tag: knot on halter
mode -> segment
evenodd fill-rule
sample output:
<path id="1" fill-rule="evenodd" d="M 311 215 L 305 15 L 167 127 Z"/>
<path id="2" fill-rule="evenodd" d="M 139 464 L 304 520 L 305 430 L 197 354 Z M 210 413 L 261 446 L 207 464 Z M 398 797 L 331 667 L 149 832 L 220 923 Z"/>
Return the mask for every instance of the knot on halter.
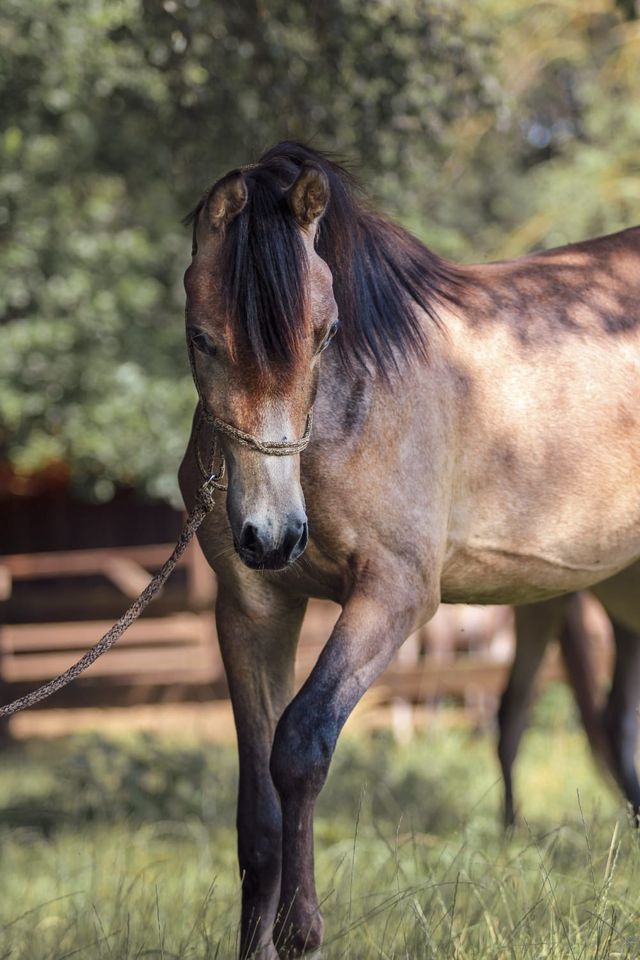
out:
<path id="1" fill-rule="evenodd" d="M 225 462 L 217 441 L 218 434 L 222 434 L 239 444 L 247 446 L 264 455 L 271 456 L 290 456 L 299 454 L 304 451 L 309 444 L 313 419 L 313 406 L 308 412 L 303 436 L 299 440 L 289 441 L 270 441 L 262 440 L 213 415 L 207 409 L 197 375 L 192 341 L 188 338 L 188 353 L 194 382 L 199 398 L 199 409 L 194 438 L 195 456 L 202 475 L 211 486 L 219 490 L 227 489 L 222 482 L 226 471 Z M 203 461 L 200 449 L 200 436 L 202 425 L 206 421 L 213 428 L 207 464 Z M 215 468 L 216 459 L 220 465 L 216 472 Z"/>
<path id="2" fill-rule="evenodd" d="M 289 441 L 264 441 L 209 413 L 201 400 L 200 409 L 195 432 L 194 443 L 196 459 L 202 476 L 211 487 L 220 490 L 226 490 L 226 485 L 222 483 L 226 470 L 224 457 L 219 449 L 218 434 L 222 434 L 239 444 L 247 446 L 264 455 L 271 456 L 291 456 L 303 452 L 309 444 L 313 420 L 313 407 L 308 412 L 303 436 L 299 440 Z M 200 439 L 201 427 L 205 421 L 214 429 L 206 464 L 201 456 Z M 216 460 L 219 465 L 216 472 L 215 466 Z"/>

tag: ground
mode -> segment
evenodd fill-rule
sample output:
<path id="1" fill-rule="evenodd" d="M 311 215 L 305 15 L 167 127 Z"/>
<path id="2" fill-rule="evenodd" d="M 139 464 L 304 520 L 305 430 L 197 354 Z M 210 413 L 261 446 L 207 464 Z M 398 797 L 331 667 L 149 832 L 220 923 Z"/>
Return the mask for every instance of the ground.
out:
<path id="1" fill-rule="evenodd" d="M 517 778 L 523 818 L 515 833 L 505 840 L 499 827 L 500 787 L 492 736 L 449 724 L 446 710 L 428 732 L 399 747 L 387 733 L 350 733 L 342 742 L 318 810 L 316 833 L 318 885 L 326 921 L 325 958 L 455 958 L 459 960 L 501 960 L 635 958 L 640 954 L 640 843 L 623 805 L 592 764 L 563 688 L 550 688 L 538 706 L 534 727 L 524 746 Z M 234 832 L 235 754 L 232 747 L 199 739 L 190 735 L 88 733 L 51 740 L 27 739 L 3 755 L 0 783 L 0 960 L 64 960 L 68 958 L 195 960 L 233 957 L 237 934 L 238 900 Z"/>

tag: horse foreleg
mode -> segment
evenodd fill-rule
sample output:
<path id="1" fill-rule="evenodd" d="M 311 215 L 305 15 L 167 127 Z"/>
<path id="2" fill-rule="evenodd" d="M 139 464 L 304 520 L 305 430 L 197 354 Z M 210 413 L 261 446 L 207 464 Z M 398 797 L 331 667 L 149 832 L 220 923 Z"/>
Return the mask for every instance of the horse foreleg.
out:
<path id="1" fill-rule="evenodd" d="M 515 611 L 515 633 L 516 643 L 515 656 L 507 684 L 501 699 L 498 715 L 499 736 L 498 743 L 498 754 L 504 782 L 505 799 L 504 818 L 506 827 L 512 826 L 515 821 L 515 814 L 512 777 L 512 770 L 523 733 L 526 728 L 534 680 L 543 658 L 548 643 L 557 633 L 566 598 L 560 597 L 544 602 L 518 607 Z"/>
<path id="2" fill-rule="evenodd" d="M 277 957 L 271 935 L 280 891 L 281 851 L 282 847 L 280 803 L 269 772 L 269 762 L 276 724 L 285 706 L 292 697 L 295 651 L 306 602 L 272 596 L 265 591 L 256 603 L 226 590 L 221 590 L 216 607 L 218 633 L 231 696 L 238 738 L 239 760 L 239 787 L 237 812 L 238 856 L 242 882 L 242 900 L 240 957 L 257 956 L 264 960 Z"/>
<path id="3" fill-rule="evenodd" d="M 306 683 L 285 711 L 277 726 L 271 761 L 271 772 L 281 800 L 283 827 L 282 887 L 274 940 L 283 956 L 314 949 L 321 943 L 323 926 L 315 891 L 313 845 L 313 815 L 316 798 L 325 781 L 338 736 L 349 714 L 372 682 L 385 668 L 412 627 L 413 611 L 400 608 L 387 597 L 376 599 L 358 594 L 347 602 L 330 638 Z"/>

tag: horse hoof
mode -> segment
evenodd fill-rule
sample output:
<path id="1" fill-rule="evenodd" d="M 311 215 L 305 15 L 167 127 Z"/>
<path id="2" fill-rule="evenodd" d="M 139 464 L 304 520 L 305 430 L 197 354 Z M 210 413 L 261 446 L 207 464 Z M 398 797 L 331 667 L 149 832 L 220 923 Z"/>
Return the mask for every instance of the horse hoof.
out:
<path id="1" fill-rule="evenodd" d="M 320 948 L 322 943 L 324 923 L 321 914 L 316 910 L 310 917 L 300 918 L 289 916 L 285 924 L 277 926 L 277 931 L 275 939 L 280 960 L 289 960 L 293 958 L 305 956 L 305 960 L 321 960 Z"/>

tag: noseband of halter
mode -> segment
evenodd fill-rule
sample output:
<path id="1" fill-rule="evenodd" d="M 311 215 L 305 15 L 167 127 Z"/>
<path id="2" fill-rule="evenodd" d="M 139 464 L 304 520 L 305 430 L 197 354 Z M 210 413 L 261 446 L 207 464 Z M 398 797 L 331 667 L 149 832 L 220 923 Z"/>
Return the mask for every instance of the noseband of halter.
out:
<path id="1" fill-rule="evenodd" d="M 204 411 L 204 418 L 213 426 L 214 430 L 241 444 L 249 447 L 264 455 L 275 456 L 288 456 L 301 453 L 308 446 L 312 425 L 312 408 L 307 415 L 304 433 L 300 440 L 290 441 L 263 441 L 241 430 L 217 417 L 213 417 Z"/>
<path id="2" fill-rule="evenodd" d="M 262 440 L 244 431 L 214 415 L 208 410 L 197 376 L 193 344 L 188 338 L 188 351 L 193 380 L 199 397 L 199 409 L 194 436 L 194 442 L 196 459 L 203 478 L 211 481 L 218 489 L 225 490 L 226 486 L 221 483 L 226 471 L 224 456 L 220 450 L 217 438 L 221 434 L 241 445 L 246 446 L 263 455 L 272 456 L 290 456 L 302 453 L 309 444 L 313 421 L 313 406 L 309 409 L 303 435 L 300 439 L 292 441 L 270 441 Z M 202 425 L 206 422 L 212 427 L 213 442 L 210 447 L 207 466 L 201 457 L 200 436 Z M 214 465 L 218 462 L 217 471 Z"/>

